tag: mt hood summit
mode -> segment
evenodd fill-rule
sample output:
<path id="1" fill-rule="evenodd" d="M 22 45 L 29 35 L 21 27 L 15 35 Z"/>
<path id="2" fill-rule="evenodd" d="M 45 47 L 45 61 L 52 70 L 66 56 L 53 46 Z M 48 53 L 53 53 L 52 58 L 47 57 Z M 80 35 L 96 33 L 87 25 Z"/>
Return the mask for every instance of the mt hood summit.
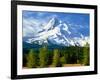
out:
<path id="1" fill-rule="evenodd" d="M 89 37 L 87 36 L 85 36 L 76 29 L 72 27 L 66 23 L 56 18 L 52 18 L 52 20 L 51 18 L 45 26 L 44 25 L 41 31 L 37 31 L 39 32 L 35 35 L 31 37 L 27 37 L 26 35 L 27 39 L 26 37 L 25 42 L 30 43 L 30 44 L 35 43 L 40 45 L 45 44 L 55 45 L 70 46 L 75 46 L 75 45 L 79 46 L 83 46 L 87 43 L 89 43 Z"/>

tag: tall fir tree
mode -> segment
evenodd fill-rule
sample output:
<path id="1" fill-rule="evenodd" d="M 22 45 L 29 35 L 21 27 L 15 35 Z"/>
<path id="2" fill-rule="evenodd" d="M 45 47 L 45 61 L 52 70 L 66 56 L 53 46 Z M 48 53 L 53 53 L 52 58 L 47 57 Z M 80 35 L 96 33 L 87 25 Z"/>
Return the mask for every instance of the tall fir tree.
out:
<path id="1" fill-rule="evenodd" d="M 83 64 L 85 65 L 89 65 L 89 44 L 87 42 L 83 49 Z"/>
<path id="2" fill-rule="evenodd" d="M 66 60 L 65 56 L 63 56 L 60 58 L 60 62 L 62 66 L 65 64 L 66 64 Z"/>
<path id="3" fill-rule="evenodd" d="M 36 68 L 37 64 L 36 58 L 37 60 L 35 53 L 33 49 L 31 49 L 28 54 L 27 57 L 27 62 L 26 66 L 29 68 Z"/>
<path id="4" fill-rule="evenodd" d="M 60 62 L 60 54 L 58 49 L 54 49 L 53 61 L 52 65 L 55 67 L 57 67 L 61 65 Z"/>
<path id="5" fill-rule="evenodd" d="M 47 65 L 48 60 L 47 51 L 47 47 L 45 46 L 41 48 L 40 49 L 39 57 L 40 61 L 39 60 L 40 67 L 46 67 Z"/>

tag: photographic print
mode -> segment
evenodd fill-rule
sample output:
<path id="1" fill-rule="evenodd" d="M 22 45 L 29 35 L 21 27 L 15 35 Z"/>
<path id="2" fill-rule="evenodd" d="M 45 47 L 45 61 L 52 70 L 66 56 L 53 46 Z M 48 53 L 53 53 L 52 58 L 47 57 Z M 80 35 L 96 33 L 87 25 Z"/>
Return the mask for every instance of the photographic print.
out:
<path id="1" fill-rule="evenodd" d="M 67 76 L 76 75 L 97 74 L 97 6 L 95 5 L 85 5 L 71 4 L 51 3 L 42 2 L 22 1 L 12 1 L 12 7 L 11 5 L 12 13 L 11 21 L 12 23 L 12 42 L 11 62 L 11 78 L 14 79 L 30 78 L 47 77 Z"/>
<path id="2" fill-rule="evenodd" d="M 22 22 L 23 26 L 23 68 L 42 68 L 49 67 L 47 68 L 54 67 L 67 67 L 72 66 L 70 67 L 81 66 L 88 66 L 90 62 L 89 61 L 90 56 L 89 54 L 90 44 L 89 40 L 90 34 L 90 26 L 89 22 L 90 22 L 89 14 L 75 13 L 70 13 L 52 12 L 46 12 L 28 11 L 24 11 L 22 12 L 23 18 L 22 16 L 23 24 Z"/>

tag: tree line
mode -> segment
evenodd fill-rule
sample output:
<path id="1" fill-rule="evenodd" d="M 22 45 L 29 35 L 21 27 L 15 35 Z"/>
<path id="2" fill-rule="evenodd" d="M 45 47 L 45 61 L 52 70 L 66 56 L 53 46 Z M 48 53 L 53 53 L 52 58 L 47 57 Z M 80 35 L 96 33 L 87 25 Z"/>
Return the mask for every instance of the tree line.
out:
<path id="1" fill-rule="evenodd" d="M 81 64 L 85 66 L 85 65 L 89 65 L 89 45 L 88 42 L 85 46 L 84 44 L 84 47 L 75 46 L 65 47 L 58 49 L 59 48 L 52 49 L 48 49 L 48 47 L 46 46 L 44 46 L 40 48 L 37 50 L 33 49 L 33 48 L 27 51 L 27 53 L 23 53 L 23 66 L 29 68 L 37 68 L 52 67 L 62 67 L 66 64 Z"/>

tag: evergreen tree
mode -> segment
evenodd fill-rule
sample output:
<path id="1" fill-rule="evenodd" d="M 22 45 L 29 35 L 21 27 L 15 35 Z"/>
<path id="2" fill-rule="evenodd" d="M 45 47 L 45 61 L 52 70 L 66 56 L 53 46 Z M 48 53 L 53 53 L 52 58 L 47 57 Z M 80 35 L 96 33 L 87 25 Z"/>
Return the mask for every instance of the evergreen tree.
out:
<path id="1" fill-rule="evenodd" d="M 78 55 L 78 61 L 79 59 L 78 63 L 80 64 L 83 64 L 84 58 L 84 50 L 83 52 L 84 47 L 80 47 Z"/>
<path id="2" fill-rule="evenodd" d="M 45 46 L 41 48 L 40 49 L 39 57 L 40 61 L 39 64 L 40 62 L 40 67 L 46 67 L 47 65 L 48 60 L 47 51 L 47 47 Z"/>
<path id="3" fill-rule="evenodd" d="M 60 65 L 60 54 L 58 50 L 59 49 L 54 49 L 54 52 L 53 61 L 52 65 L 55 67 L 61 66 Z"/>
<path id="4" fill-rule="evenodd" d="M 27 57 L 27 54 L 25 53 L 23 53 L 23 67 L 25 67 L 27 62 L 27 58 L 26 60 Z"/>
<path id="5" fill-rule="evenodd" d="M 60 61 L 63 67 L 64 64 L 66 64 L 66 60 L 65 56 L 62 56 L 60 59 Z"/>
<path id="6" fill-rule="evenodd" d="M 37 64 L 36 57 L 35 53 L 33 49 L 31 49 L 28 54 L 27 57 L 27 62 L 26 66 L 29 68 L 36 68 Z"/>
<path id="7" fill-rule="evenodd" d="M 83 49 L 83 64 L 85 65 L 89 65 L 89 44 L 87 42 Z"/>

